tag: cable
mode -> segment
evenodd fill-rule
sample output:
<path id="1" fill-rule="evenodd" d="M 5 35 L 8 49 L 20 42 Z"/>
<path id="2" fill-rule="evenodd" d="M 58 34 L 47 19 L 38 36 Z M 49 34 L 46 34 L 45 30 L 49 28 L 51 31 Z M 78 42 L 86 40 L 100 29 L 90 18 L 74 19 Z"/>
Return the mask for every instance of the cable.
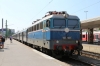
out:
<path id="1" fill-rule="evenodd" d="M 2 13 L 1 4 L 0 6 L 1 18 L 3 16 Z"/>
<path id="2" fill-rule="evenodd" d="M 90 7 L 98 3 L 100 3 L 100 1 L 97 2 L 86 7 L 79 10 L 75 12 L 72 13 L 74 13 L 78 12 L 82 10 Z"/>
<path id="3" fill-rule="evenodd" d="M 47 5 L 36 14 L 32 19 L 39 15 L 50 3 L 54 0 L 51 0 Z"/>
<path id="4" fill-rule="evenodd" d="M 69 9 L 70 9 L 76 6 L 76 4 L 79 4 L 77 5 L 82 4 L 80 3 L 85 1 L 83 0 L 75 4 L 70 7 L 66 8 Z"/>

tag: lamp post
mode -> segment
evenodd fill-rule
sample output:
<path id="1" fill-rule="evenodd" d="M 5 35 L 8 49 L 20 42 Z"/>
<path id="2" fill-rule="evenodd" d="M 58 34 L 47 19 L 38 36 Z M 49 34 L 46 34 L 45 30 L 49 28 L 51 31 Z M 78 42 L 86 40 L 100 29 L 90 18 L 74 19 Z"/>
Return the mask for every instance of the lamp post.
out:
<path id="1" fill-rule="evenodd" d="M 4 37 L 3 28 L 3 17 L 2 20 L 2 34 Z"/>
<path id="2" fill-rule="evenodd" d="M 87 12 L 89 11 L 84 11 L 86 14 L 86 20 L 87 18 Z"/>
<path id="3" fill-rule="evenodd" d="M 9 35 L 8 34 L 9 30 L 8 32 L 8 26 L 10 26 L 14 24 L 8 25 L 7 23 L 7 19 L 6 21 L 6 26 L 5 24 L 6 28 L 6 39 L 7 39 Z"/>
<path id="4" fill-rule="evenodd" d="M 8 27 L 7 23 L 7 19 L 6 22 L 6 26 L 5 24 L 6 28 L 6 40 L 8 36 L 7 31 L 7 25 Z"/>
<path id="5" fill-rule="evenodd" d="M 86 19 L 87 19 L 87 13 L 88 11 L 84 11 L 86 13 Z M 87 42 L 87 31 L 86 31 L 86 42 Z M 88 30 L 88 29 L 87 30 Z"/>

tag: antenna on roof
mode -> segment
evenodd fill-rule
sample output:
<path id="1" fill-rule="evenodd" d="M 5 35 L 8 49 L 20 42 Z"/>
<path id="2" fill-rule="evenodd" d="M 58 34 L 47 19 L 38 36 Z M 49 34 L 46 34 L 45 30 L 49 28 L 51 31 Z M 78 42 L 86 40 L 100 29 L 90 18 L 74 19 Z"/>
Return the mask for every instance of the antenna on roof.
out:
<path id="1" fill-rule="evenodd" d="M 63 15 L 65 18 L 69 16 L 67 12 L 65 11 L 59 11 L 61 12 L 54 11 L 51 11 L 47 12 L 43 18 L 50 15 Z"/>

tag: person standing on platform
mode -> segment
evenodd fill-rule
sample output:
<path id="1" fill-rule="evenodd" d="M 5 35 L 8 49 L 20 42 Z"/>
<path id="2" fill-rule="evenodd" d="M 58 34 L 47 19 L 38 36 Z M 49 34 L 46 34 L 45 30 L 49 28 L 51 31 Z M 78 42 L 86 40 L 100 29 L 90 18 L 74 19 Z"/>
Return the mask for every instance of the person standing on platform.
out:
<path id="1" fill-rule="evenodd" d="M 10 35 L 10 41 L 12 44 L 12 37 Z"/>
<path id="2" fill-rule="evenodd" d="M 5 38 L 2 35 L 0 35 L 0 48 L 2 48 L 2 49 L 4 48 L 4 42 L 5 42 Z M 1 47 L 1 46 L 3 46 Z"/>

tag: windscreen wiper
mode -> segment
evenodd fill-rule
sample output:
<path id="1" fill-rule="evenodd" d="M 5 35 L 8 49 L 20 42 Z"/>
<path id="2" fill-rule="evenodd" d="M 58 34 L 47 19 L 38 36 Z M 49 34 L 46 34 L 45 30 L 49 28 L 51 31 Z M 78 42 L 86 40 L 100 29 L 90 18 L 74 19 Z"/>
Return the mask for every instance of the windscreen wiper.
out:
<path id="1" fill-rule="evenodd" d="M 73 29 L 76 28 L 77 24 L 78 26 L 78 21 L 77 23 L 73 28 Z"/>
<path id="2" fill-rule="evenodd" d="M 58 28 L 62 28 L 63 24 L 62 25 Z"/>

